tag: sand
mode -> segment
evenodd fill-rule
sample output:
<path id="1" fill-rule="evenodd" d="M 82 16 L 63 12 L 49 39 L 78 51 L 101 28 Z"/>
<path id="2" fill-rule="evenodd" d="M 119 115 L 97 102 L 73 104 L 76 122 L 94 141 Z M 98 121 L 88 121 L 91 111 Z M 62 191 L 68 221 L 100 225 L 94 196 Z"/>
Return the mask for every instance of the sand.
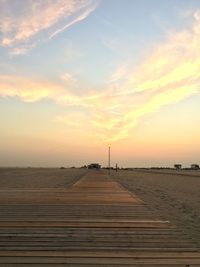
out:
<path id="1" fill-rule="evenodd" d="M 80 178 L 87 170 L 83 169 L 79 169 L 73 168 L 69 169 L 47 168 L 0 168 L 0 190 L 7 189 L 36 189 L 53 188 L 64 189 L 69 186 Z"/>
<path id="2" fill-rule="evenodd" d="M 169 170 L 147 171 L 144 170 L 130 171 L 119 170 L 118 172 L 112 171 L 110 175 L 129 190 L 133 192 L 145 202 L 146 202 L 149 208 L 155 211 L 164 218 L 170 221 L 188 235 L 195 240 L 196 244 L 200 247 L 200 171 L 177 171 Z"/>

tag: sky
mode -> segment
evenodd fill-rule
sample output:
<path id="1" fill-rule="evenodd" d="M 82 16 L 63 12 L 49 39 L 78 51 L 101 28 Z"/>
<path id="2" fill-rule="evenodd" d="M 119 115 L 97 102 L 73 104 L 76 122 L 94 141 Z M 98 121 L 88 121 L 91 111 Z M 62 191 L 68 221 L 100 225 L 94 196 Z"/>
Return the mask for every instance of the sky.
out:
<path id="1" fill-rule="evenodd" d="M 143 167 L 160 166 L 167 167 L 179 163 L 186 167 L 193 163 L 200 163 L 200 46 L 200 0 L 194 0 L 77 0 L 0 0 L 0 166 L 31 166 L 35 167 L 80 166 L 96 161 L 107 167 L 108 147 L 111 146 L 111 162 L 113 166 L 117 163 L 121 167 Z"/>

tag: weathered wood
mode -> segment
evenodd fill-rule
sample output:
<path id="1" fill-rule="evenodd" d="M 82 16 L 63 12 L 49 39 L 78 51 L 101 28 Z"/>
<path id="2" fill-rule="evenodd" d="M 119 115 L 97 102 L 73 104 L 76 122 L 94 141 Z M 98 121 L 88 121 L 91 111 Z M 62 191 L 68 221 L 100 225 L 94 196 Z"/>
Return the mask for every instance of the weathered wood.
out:
<path id="1" fill-rule="evenodd" d="M 115 264 L 119 266 L 121 264 L 133 265 L 131 264 L 134 262 L 140 264 L 171 264 L 175 263 L 175 260 L 173 259 L 143 259 L 129 258 L 125 259 L 117 258 L 105 258 L 102 257 L 98 258 L 65 258 L 65 263 L 73 263 L 78 264 L 76 263 L 83 264 L 95 264 L 99 263 L 104 264 Z M 176 263 L 182 264 L 180 263 L 187 264 L 199 264 L 199 259 L 176 259 Z M 41 263 L 41 258 L 39 262 Z"/>

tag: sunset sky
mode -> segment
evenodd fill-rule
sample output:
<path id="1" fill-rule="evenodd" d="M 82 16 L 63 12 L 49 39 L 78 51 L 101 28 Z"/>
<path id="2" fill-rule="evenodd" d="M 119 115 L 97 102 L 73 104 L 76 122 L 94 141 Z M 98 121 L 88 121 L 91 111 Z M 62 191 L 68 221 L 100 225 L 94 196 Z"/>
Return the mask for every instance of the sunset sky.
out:
<path id="1" fill-rule="evenodd" d="M 174 162 L 188 166 L 193 163 L 200 164 L 200 0 L 66 0 L 0 0 L 0 145 L 0 166 L 79 166 L 97 161 L 106 167 L 108 146 L 111 145 L 112 163 L 123 167 L 152 166 L 173 166 Z"/>

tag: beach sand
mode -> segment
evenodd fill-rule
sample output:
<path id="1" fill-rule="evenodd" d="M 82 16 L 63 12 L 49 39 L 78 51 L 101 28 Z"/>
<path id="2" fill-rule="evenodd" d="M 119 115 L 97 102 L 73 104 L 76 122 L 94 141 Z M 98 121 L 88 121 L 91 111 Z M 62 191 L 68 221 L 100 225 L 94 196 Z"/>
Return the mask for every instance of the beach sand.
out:
<path id="1" fill-rule="evenodd" d="M 183 170 L 179 171 L 174 170 L 161 170 L 155 171 L 137 170 L 132 171 L 120 170 L 118 172 L 112 171 L 111 176 L 120 183 L 143 200 L 147 204 L 149 208 L 156 212 L 164 218 L 170 221 L 193 239 L 194 239 L 196 243 L 200 248 L 200 171 L 187 171 Z"/>

